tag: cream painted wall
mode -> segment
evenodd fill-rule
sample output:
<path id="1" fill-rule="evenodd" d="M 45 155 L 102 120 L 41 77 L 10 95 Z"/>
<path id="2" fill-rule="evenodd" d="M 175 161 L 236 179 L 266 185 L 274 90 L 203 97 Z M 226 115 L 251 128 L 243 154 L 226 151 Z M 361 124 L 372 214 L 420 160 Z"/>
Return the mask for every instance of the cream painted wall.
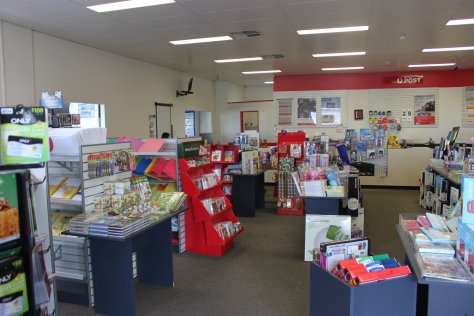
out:
<path id="1" fill-rule="evenodd" d="M 184 137 L 184 109 L 193 109 L 201 111 L 215 111 L 215 81 L 194 77 L 193 86 L 194 94 L 177 98 L 174 91 L 184 89 L 192 75 L 183 73 L 53 37 L 11 24 L 2 21 L 3 39 L 1 50 L 4 55 L 4 66 L 2 72 L 5 78 L 5 93 L 7 105 L 14 105 L 21 103 L 32 105 L 38 105 L 41 91 L 49 91 L 62 90 L 65 102 L 83 102 L 102 103 L 106 105 L 106 125 L 108 129 L 108 137 L 131 135 L 138 137 L 147 137 L 148 114 L 154 114 L 154 102 L 173 103 L 172 116 L 175 137 Z M 219 119 L 213 118 L 215 124 Z"/>
<path id="2" fill-rule="evenodd" d="M 4 82 L 3 90 L 4 98 L 2 106 L 16 106 L 17 104 L 34 105 L 34 86 L 33 63 L 33 56 L 32 31 L 9 23 L 2 22 L 2 44 L 3 61 L 2 70 Z"/>
<path id="3" fill-rule="evenodd" d="M 220 138 L 223 143 L 233 142 L 235 134 L 240 132 L 240 111 L 259 111 L 259 123 L 260 139 L 265 139 L 269 142 L 276 142 L 276 136 L 274 132 L 274 102 L 254 102 L 229 104 L 226 102 L 236 102 L 256 100 L 273 100 L 273 86 L 267 86 L 245 87 L 228 83 L 224 86 L 227 91 L 226 97 L 218 104 L 221 128 Z"/>

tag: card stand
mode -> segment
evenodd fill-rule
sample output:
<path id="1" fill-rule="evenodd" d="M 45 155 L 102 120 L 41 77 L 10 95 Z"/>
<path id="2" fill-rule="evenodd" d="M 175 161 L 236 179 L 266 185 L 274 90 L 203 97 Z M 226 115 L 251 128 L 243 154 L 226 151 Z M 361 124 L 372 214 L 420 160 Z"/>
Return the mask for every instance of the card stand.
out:
<path id="1" fill-rule="evenodd" d="M 220 190 L 209 190 L 203 194 L 198 197 L 192 197 L 193 208 L 196 221 L 213 221 L 222 217 L 224 213 L 232 209 L 231 203 L 225 194 Z M 217 197 L 222 197 L 225 199 L 226 207 L 225 209 L 212 215 L 209 212 L 205 207 L 201 201 L 208 198 L 215 198 Z"/>
<path id="2" fill-rule="evenodd" d="M 312 261 L 310 268 L 310 316 L 336 315 L 357 316 L 361 315 L 368 316 L 397 316 L 402 315 L 407 316 L 416 315 L 417 285 L 417 279 L 412 275 L 369 283 L 357 286 L 350 286 Z"/>
<path id="3" fill-rule="evenodd" d="M 216 219 L 215 221 L 205 221 L 205 229 L 207 241 L 207 244 L 211 246 L 220 246 L 225 247 L 228 243 L 232 243 L 233 239 L 237 236 L 243 231 L 243 227 L 237 232 L 227 239 L 223 239 L 216 230 L 213 225 L 219 222 L 224 221 L 230 221 L 233 223 L 239 222 L 238 221 L 237 217 L 230 212 L 226 212 L 224 218 L 220 219 Z"/>
<path id="4" fill-rule="evenodd" d="M 197 187 L 193 180 L 199 178 L 201 175 L 213 173 L 212 169 L 210 164 L 200 165 L 202 166 L 193 167 L 189 168 L 185 159 L 180 159 L 179 164 L 180 162 L 180 167 L 182 171 L 181 174 L 181 179 L 184 192 L 191 196 L 200 195 L 201 193 L 212 189 L 213 187 L 201 190 Z M 216 186 L 220 186 L 219 182 Z"/>
<path id="5" fill-rule="evenodd" d="M 216 164 L 236 164 L 238 161 L 238 146 L 232 145 L 211 145 L 210 151 L 211 155 L 211 163 Z M 212 160 L 212 152 L 220 149 L 221 153 L 221 159 L 217 161 L 216 160 Z M 232 152 L 232 160 L 226 159 L 226 152 Z"/>
<path id="6" fill-rule="evenodd" d="M 296 200 L 300 200 L 300 207 L 298 208 L 291 208 L 277 207 L 277 214 L 282 215 L 295 215 L 299 216 L 304 215 L 304 211 L 305 209 L 304 204 L 304 200 L 300 198 L 288 198 L 283 200 L 290 200 L 292 201 L 292 205 L 296 205 Z"/>

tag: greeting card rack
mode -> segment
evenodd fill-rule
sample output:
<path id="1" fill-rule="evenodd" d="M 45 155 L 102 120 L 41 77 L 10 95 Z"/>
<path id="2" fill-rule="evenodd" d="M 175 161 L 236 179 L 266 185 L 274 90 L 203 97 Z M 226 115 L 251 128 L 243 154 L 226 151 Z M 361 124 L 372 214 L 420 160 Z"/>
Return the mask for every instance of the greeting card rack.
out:
<path id="1" fill-rule="evenodd" d="M 238 164 L 239 147 L 235 145 L 211 145 L 210 150 L 210 159 L 212 164 L 212 168 L 222 182 L 224 192 L 230 199 L 232 195 L 232 174 L 227 171 L 229 170 L 228 166 L 234 164 Z"/>
<path id="2" fill-rule="evenodd" d="M 85 212 L 90 212 L 94 210 L 94 196 L 103 194 L 103 183 L 106 182 L 130 179 L 132 175 L 132 171 L 120 171 L 116 165 L 113 175 L 91 178 L 88 169 L 88 156 L 106 153 L 128 150 L 130 149 L 130 142 L 122 142 L 124 143 L 82 145 L 79 150 L 79 154 L 63 155 L 52 154 L 48 163 L 48 175 L 50 180 L 54 177 L 80 178 L 80 190 L 73 199 L 60 199 L 50 198 L 50 210 L 65 211 L 74 215 Z M 94 307 L 94 291 L 91 260 L 91 254 L 89 238 L 66 235 L 53 236 L 54 244 L 54 262 L 56 271 L 58 294 L 58 300 L 65 302 Z"/>
<path id="3" fill-rule="evenodd" d="M 179 159 L 182 184 L 184 192 L 191 198 L 191 209 L 186 212 L 185 226 L 186 228 L 186 248 L 188 252 L 193 252 L 213 256 L 223 256 L 227 251 L 233 247 L 233 241 L 236 236 L 240 234 L 243 230 L 237 218 L 232 211 L 232 205 L 221 189 L 221 182 L 217 181 L 210 186 L 205 188 L 199 188 L 196 179 L 200 179 L 204 175 L 212 175 L 213 171 L 210 163 L 197 166 L 190 167 L 186 158 Z M 224 205 L 219 209 L 212 212 L 205 208 L 204 201 L 208 199 L 220 199 L 225 201 Z M 223 235 L 219 233 L 218 226 L 224 223 L 230 224 L 231 229 L 235 229 L 229 234 Z"/>
<path id="4" fill-rule="evenodd" d="M 304 202 L 302 198 L 298 197 L 298 194 L 291 177 L 291 173 L 304 161 L 304 143 L 306 139 L 305 132 L 301 131 L 291 132 L 283 131 L 278 133 L 278 162 L 277 169 L 278 175 L 276 188 L 277 194 L 277 214 L 282 215 L 304 215 Z"/>
<path id="5" fill-rule="evenodd" d="M 160 191 L 161 187 L 166 191 L 171 190 L 168 188 L 173 188 L 172 190 L 179 192 L 182 192 L 182 187 L 179 169 L 178 159 L 178 145 L 179 139 L 161 139 L 164 143 L 159 150 L 155 152 L 134 152 L 137 158 L 137 166 L 139 166 L 142 159 L 147 166 L 151 166 L 155 175 L 151 178 L 148 173 L 144 171 L 144 175 L 147 176 L 149 183 L 153 186 L 158 186 Z M 175 252 L 181 253 L 186 250 L 185 235 L 184 230 L 185 224 L 185 217 L 184 213 L 180 213 L 172 218 L 172 243 Z M 159 168 L 159 160 L 167 161 L 163 168 Z"/>

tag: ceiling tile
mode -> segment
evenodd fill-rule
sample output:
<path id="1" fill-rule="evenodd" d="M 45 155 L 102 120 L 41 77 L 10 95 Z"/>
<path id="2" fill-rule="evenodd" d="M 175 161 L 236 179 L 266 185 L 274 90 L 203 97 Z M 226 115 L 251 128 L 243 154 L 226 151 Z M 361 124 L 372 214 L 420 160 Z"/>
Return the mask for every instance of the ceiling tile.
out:
<path id="1" fill-rule="evenodd" d="M 154 19 L 170 17 L 178 16 L 183 15 L 188 15 L 192 14 L 189 11 L 178 4 L 169 4 L 154 6 L 139 8 L 128 10 L 123 10 L 104 13 L 106 15 L 117 19 L 124 22 L 131 22 L 149 19 Z"/>
<path id="2" fill-rule="evenodd" d="M 27 18 L 36 21 L 46 22 L 43 24 L 47 24 L 47 19 L 53 19 L 62 17 L 71 16 L 90 13 L 91 11 L 84 7 L 76 3 L 69 1 L 63 0 L 61 1 L 52 1 L 44 3 L 40 2 L 40 3 L 33 2 L 35 5 L 22 6 L 18 7 L 14 7 L 4 10 L 10 13 L 23 18 Z"/>
<path id="3" fill-rule="evenodd" d="M 98 13 L 91 12 L 91 13 L 51 19 L 48 20 L 48 24 L 49 26 L 67 30 L 70 29 L 83 28 L 84 26 L 91 27 L 109 24 L 116 23 L 114 20 L 106 16 L 102 15 Z"/>
<path id="4" fill-rule="evenodd" d="M 154 19 L 147 19 L 139 21 L 135 21 L 128 23 L 146 31 L 151 31 L 163 29 L 168 29 L 177 28 L 178 25 L 181 30 L 186 27 L 190 27 L 203 26 L 201 25 L 207 26 L 208 24 L 204 19 L 198 16 L 190 14 L 191 15 L 183 15 L 170 17 L 166 17 Z"/>
<path id="5" fill-rule="evenodd" d="M 87 27 L 77 28 L 68 30 L 69 33 L 78 35 L 86 37 L 92 36 L 96 37 L 105 36 L 124 33 L 131 33 L 137 30 L 131 26 L 121 23 L 116 23 Z"/>
<path id="6" fill-rule="evenodd" d="M 329 15 L 342 14 L 342 13 L 351 15 L 353 12 L 366 11 L 366 12 L 370 11 L 371 4 L 372 0 L 353 0 L 349 1 L 345 0 L 346 1 L 337 1 L 315 2 L 302 3 L 290 4 L 283 4 L 282 7 L 283 9 L 289 17 L 303 16 L 308 15 L 315 15 L 322 16 Z M 321 22 L 320 24 L 318 20 L 315 16 L 315 25 L 318 27 L 325 27 Z M 331 28 L 331 25 L 327 26 Z"/>
<path id="7" fill-rule="evenodd" d="M 239 21 L 249 21 L 262 19 L 269 18 L 284 18 L 283 12 L 279 6 L 263 6 L 261 7 L 247 8 L 241 9 L 227 10 L 202 14 L 201 16 L 211 23 L 217 23 Z"/>

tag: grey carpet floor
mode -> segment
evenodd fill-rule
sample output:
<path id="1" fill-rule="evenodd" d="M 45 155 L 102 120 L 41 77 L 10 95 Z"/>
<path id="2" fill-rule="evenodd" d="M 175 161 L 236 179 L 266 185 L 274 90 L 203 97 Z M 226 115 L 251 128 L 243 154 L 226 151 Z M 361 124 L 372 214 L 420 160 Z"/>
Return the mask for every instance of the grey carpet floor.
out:
<path id="1" fill-rule="evenodd" d="M 304 216 L 276 216 L 275 211 L 275 204 L 272 200 L 271 187 L 267 187 L 267 209 L 258 210 L 256 218 L 239 218 L 246 229 L 234 242 L 234 247 L 224 257 L 216 258 L 188 253 L 174 255 L 174 268 L 175 288 L 169 289 L 136 283 L 136 315 L 309 315 L 309 263 L 303 262 L 304 248 Z M 364 189 L 365 220 L 365 234 L 372 237 L 372 249 L 374 253 L 386 252 L 402 261 L 404 254 L 394 226 L 398 221 L 398 214 L 405 212 L 416 213 L 421 212 L 418 202 L 418 191 L 398 190 Z M 58 303 L 58 315 L 95 315 L 92 309 L 72 304 Z"/>

